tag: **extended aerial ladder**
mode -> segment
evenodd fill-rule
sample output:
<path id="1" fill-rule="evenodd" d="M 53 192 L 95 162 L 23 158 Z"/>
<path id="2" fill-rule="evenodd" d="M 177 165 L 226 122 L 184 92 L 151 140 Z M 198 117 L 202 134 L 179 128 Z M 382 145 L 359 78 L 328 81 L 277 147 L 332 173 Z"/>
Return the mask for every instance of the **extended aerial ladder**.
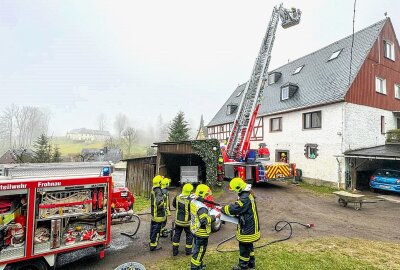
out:
<path id="1" fill-rule="evenodd" d="M 293 8 L 289 10 L 284 8 L 281 3 L 278 7 L 274 7 L 271 18 L 252 71 L 250 79 L 247 84 L 242 97 L 235 120 L 233 124 L 231 132 L 226 149 L 225 161 L 245 161 L 250 147 L 250 139 L 253 131 L 254 125 L 260 106 L 266 81 L 268 77 L 268 69 L 269 65 L 276 32 L 279 21 L 281 18 L 283 28 L 287 28 L 296 25 L 300 22 L 301 14 L 301 10 Z"/>

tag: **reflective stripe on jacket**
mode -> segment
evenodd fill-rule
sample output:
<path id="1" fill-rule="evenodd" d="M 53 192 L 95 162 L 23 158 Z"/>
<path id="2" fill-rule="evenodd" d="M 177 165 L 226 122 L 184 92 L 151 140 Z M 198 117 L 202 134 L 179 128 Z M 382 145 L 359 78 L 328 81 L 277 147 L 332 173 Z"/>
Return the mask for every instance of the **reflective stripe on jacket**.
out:
<path id="1" fill-rule="evenodd" d="M 162 189 L 162 193 L 164 194 L 165 198 L 165 208 L 166 214 L 167 216 L 171 216 L 171 212 L 169 197 L 169 193 L 167 189 Z"/>
<path id="2" fill-rule="evenodd" d="M 164 199 L 164 195 L 163 195 L 160 187 L 153 187 L 152 191 L 151 192 L 151 215 L 152 221 L 158 222 L 162 222 L 166 220 L 165 204 Z"/>
<path id="3" fill-rule="evenodd" d="M 250 243 L 254 242 L 260 239 L 260 232 L 258 214 L 255 200 L 253 196 L 247 191 L 239 193 L 239 197 L 237 201 L 231 204 L 227 205 L 222 208 L 222 212 L 228 215 L 238 216 L 239 220 L 237 227 L 236 237 L 239 242 Z"/>
<path id="4" fill-rule="evenodd" d="M 189 227 L 190 225 L 190 202 L 191 200 L 189 196 L 185 196 L 181 194 L 177 196 L 176 196 L 173 201 L 173 206 L 176 210 L 175 219 L 175 224 L 176 224 L 183 227 Z"/>
<path id="5" fill-rule="evenodd" d="M 211 217 L 208 212 L 208 209 L 205 204 L 197 200 L 192 200 L 190 204 L 191 221 L 190 225 L 190 229 L 193 235 L 203 238 L 208 238 L 211 232 L 211 224 L 214 220 L 215 222 L 215 217 Z"/>

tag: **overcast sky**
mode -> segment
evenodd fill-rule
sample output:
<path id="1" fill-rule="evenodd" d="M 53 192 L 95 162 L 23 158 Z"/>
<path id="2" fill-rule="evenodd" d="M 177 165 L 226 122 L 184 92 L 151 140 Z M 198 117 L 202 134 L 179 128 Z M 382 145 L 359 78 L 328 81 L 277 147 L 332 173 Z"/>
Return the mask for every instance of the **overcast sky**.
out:
<path id="1" fill-rule="evenodd" d="M 68 130 L 81 127 L 96 128 L 96 116 L 102 112 L 106 113 L 111 130 L 114 116 L 119 113 L 125 113 L 132 119 L 133 125 L 143 128 L 156 123 L 157 116 L 161 113 L 165 120 L 170 119 L 180 110 L 184 111 L 196 129 L 202 113 L 207 124 L 237 85 L 248 80 L 273 8 L 279 1 L 188 0 L 130 1 L 30 1 L 0 0 L 0 76 L 1 108 L 10 104 L 42 106 L 51 112 L 51 133 L 62 136 Z M 303 11 L 302 22 L 297 26 L 286 30 L 278 29 L 272 54 L 270 70 L 327 45 L 350 34 L 352 30 L 353 0 L 310 1 L 290 0 L 284 3 L 287 8 L 294 6 Z M 383 19 L 386 11 L 391 18 L 396 32 L 400 36 L 400 0 L 358 0 L 357 4 L 355 29 L 359 30 Z"/>

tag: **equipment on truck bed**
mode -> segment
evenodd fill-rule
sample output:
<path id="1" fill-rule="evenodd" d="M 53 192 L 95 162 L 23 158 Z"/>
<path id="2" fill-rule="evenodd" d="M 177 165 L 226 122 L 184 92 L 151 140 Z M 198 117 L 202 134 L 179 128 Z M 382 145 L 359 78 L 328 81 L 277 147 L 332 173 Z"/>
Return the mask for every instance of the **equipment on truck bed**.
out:
<path id="1" fill-rule="evenodd" d="M 118 195 L 113 201 L 113 190 L 111 174 L 113 165 L 109 163 L 49 163 L 47 164 L 23 164 L 1 165 L 0 188 L 0 269 L 7 267 L 31 266 L 35 269 L 43 269 L 54 266 L 57 254 L 90 247 L 96 248 L 100 253 L 100 258 L 104 257 L 104 250 L 109 244 L 111 240 L 110 226 L 112 217 L 122 218 L 134 216 L 132 209 L 134 198 L 127 188 L 117 188 Z M 37 263 L 43 267 L 38 268 Z"/>
<path id="2" fill-rule="evenodd" d="M 232 130 L 227 143 L 226 149 L 222 149 L 225 163 L 226 177 L 231 178 L 238 176 L 244 179 L 252 179 L 257 182 L 271 179 L 292 177 L 296 176 L 296 171 L 295 164 L 268 164 L 257 161 L 255 150 L 250 150 L 250 140 L 254 127 L 255 122 L 260 106 L 264 90 L 268 77 L 268 69 L 277 28 L 280 18 L 283 29 L 299 24 L 301 17 L 301 11 L 298 9 L 285 9 L 280 3 L 279 7 L 274 7 L 271 18 L 252 71 L 250 79 L 247 83 L 234 121 L 232 126 Z"/>

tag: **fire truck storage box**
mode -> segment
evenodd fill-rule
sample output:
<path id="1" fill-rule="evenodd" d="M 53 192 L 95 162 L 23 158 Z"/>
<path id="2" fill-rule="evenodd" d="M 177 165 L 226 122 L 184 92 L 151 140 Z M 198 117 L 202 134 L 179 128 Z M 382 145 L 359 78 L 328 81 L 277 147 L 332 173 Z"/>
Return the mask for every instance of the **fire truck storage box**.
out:
<path id="1" fill-rule="evenodd" d="M 36 254 L 40 253 L 47 252 L 50 250 L 50 241 L 47 242 L 39 243 L 38 243 L 34 245 L 34 253 Z"/>
<path id="2" fill-rule="evenodd" d="M 4 249 L 1 250 L 0 256 L 0 260 L 4 260 L 8 259 L 17 258 L 23 257 L 25 255 L 24 253 L 25 245 L 23 245 L 19 247 L 8 247 Z"/>
<path id="3" fill-rule="evenodd" d="M 180 166 L 181 174 L 181 183 L 198 183 L 199 181 L 199 167 L 197 166 Z"/>

